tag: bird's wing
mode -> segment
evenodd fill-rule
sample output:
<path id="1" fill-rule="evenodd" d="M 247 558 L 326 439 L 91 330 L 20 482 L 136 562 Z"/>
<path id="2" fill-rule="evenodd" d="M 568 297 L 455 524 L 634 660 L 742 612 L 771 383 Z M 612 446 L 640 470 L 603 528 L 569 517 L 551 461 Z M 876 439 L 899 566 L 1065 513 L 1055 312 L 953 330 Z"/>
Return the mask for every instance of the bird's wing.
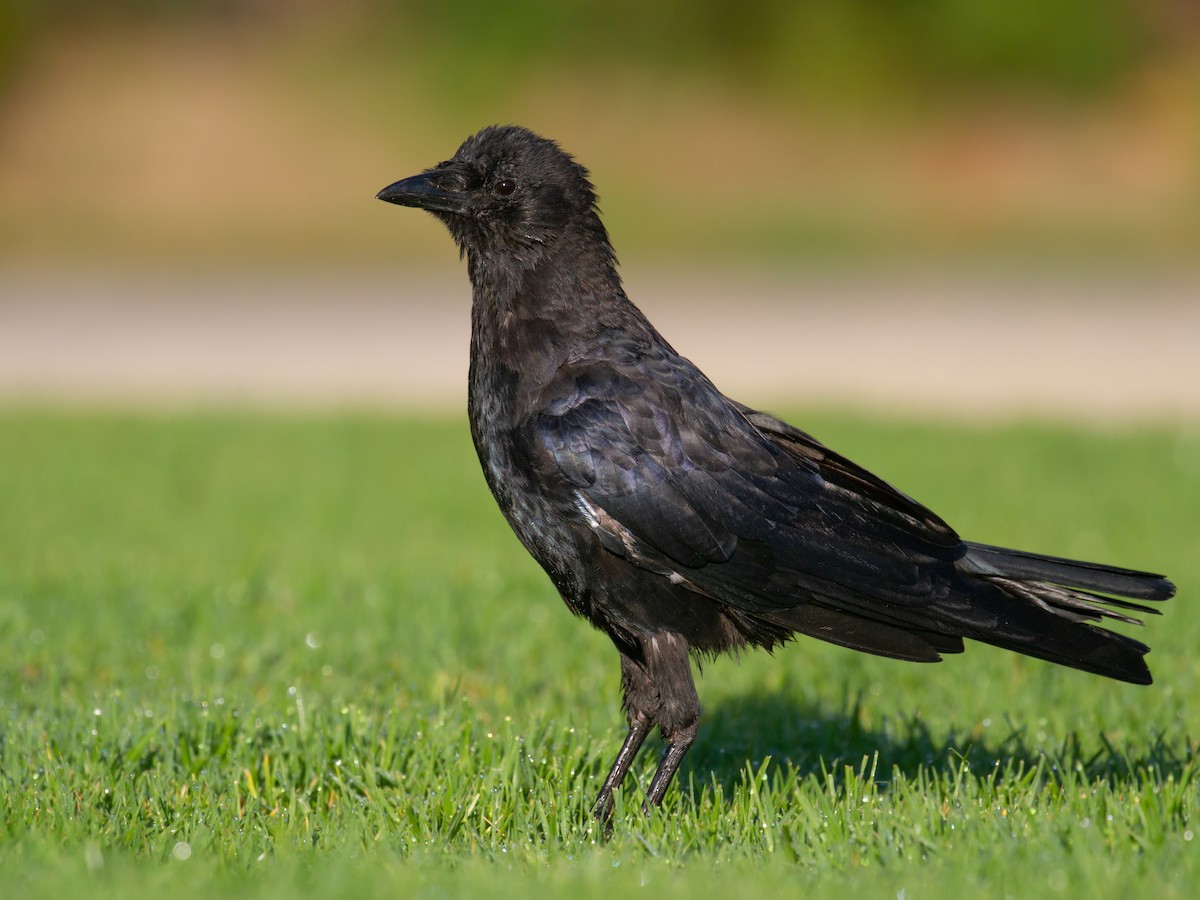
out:
<path id="1" fill-rule="evenodd" d="M 920 608 L 945 596 L 953 579 L 953 561 L 964 553 L 962 542 L 948 526 L 922 506 L 795 429 L 727 401 L 692 364 L 675 356 L 641 360 L 627 372 L 612 365 L 563 369 L 549 401 L 531 422 L 545 465 L 566 480 L 578 511 L 608 549 L 636 563 L 752 613 L 779 610 L 812 600 L 863 614 L 875 614 L 880 606 Z"/>
<path id="2" fill-rule="evenodd" d="M 803 464 L 816 467 L 825 482 L 836 490 L 847 492 L 873 504 L 875 514 L 919 530 L 927 538 L 957 547 L 961 540 L 950 526 L 929 509 L 859 465 L 826 447 L 811 435 L 768 414 L 737 404 L 739 409 L 750 424 Z"/>

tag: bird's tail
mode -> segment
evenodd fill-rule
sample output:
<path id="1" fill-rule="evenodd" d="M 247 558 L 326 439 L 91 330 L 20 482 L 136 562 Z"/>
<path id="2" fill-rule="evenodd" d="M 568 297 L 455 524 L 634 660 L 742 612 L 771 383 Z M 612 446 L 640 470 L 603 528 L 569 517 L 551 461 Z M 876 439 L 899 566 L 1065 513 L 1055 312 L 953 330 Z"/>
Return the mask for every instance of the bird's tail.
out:
<path id="1" fill-rule="evenodd" d="M 1150 648 L 1134 639 L 1088 624 L 1108 619 L 1140 625 L 1134 614 L 1159 614 L 1157 609 L 1130 600 L 1163 601 L 1175 594 L 1174 584 L 1160 575 L 967 542 L 967 554 L 957 562 L 961 572 L 989 585 L 994 602 L 987 604 L 996 615 L 996 623 L 967 637 L 1056 663 L 1132 683 L 1149 684 L 1152 678 L 1143 658 Z"/>

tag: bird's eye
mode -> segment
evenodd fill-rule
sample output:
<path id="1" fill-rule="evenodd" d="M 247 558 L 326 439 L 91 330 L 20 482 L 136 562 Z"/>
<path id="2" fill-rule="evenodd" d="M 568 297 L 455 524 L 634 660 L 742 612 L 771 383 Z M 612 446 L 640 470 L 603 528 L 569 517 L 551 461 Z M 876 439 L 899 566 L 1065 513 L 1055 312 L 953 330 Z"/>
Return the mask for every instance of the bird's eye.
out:
<path id="1" fill-rule="evenodd" d="M 496 181 L 493 187 L 494 193 L 499 196 L 504 197 L 512 195 L 516 189 L 516 182 L 510 179 L 501 179 Z"/>

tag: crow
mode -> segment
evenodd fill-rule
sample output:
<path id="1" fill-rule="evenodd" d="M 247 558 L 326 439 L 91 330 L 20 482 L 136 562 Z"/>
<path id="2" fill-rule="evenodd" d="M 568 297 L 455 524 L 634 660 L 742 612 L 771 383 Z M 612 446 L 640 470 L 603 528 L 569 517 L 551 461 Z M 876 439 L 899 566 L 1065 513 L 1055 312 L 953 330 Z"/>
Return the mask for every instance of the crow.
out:
<path id="1" fill-rule="evenodd" d="M 1159 575 L 964 541 L 935 513 L 799 429 L 724 396 L 696 366 L 676 352 L 626 296 L 588 172 L 556 143 L 517 126 L 490 126 L 467 139 L 451 159 L 380 190 L 378 200 L 428 210 L 446 226 L 467 262 L 472 290 L 468 413 L 471 433 L 487 483 L 516 536 L 547 573 L 569 608 L 609 636 L 618 651 L 628 734 L 598 794 L 592 814 L 607 823 L 616 791 L 648 734 L 657 727 L 667 745 L 645 796 L 644 807 L 657 807 L 697 734 L 700 708 L 689 661 L 750 646 L 771 649 L 800 634 L 880 656 L 934 663 L 971 639 L 1121 681 L 1149 685 L 1145 644 L 1091 624 L 1106 618 L 1140 625 L 1131 614 L 1158 612 L 1140 603 L 1173 597 L 1174 584 Z"/>

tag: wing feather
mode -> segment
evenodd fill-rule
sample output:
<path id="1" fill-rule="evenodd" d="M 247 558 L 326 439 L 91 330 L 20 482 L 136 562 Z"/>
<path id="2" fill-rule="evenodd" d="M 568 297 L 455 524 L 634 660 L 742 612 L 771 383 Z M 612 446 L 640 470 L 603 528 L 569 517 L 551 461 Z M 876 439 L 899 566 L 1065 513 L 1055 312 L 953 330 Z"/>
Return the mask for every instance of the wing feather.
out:
<path id="1" fill-rule="evenodd" d="M 564 367 L 555 401 L 544 404 L 534 423 L 535 441 L 571 487 L 590 524 L 608 549 L 619 548 L 633 563 L 660 573 L 678 572 L 687 585 L 751 613 L 766 613 L 813 602 L 903 625 L 914 620 L 902 610 L 922 607 L 945 597 L 953 580 L 953 563 L 965 550 L 953 530 L 915 501 L 785 423 L 729 402 L 691 365 L 676 357 L 673 365 L 659 365 L 654 379 L 615 376 L 611 366 L 600 378 L 585 367 Z"/>

